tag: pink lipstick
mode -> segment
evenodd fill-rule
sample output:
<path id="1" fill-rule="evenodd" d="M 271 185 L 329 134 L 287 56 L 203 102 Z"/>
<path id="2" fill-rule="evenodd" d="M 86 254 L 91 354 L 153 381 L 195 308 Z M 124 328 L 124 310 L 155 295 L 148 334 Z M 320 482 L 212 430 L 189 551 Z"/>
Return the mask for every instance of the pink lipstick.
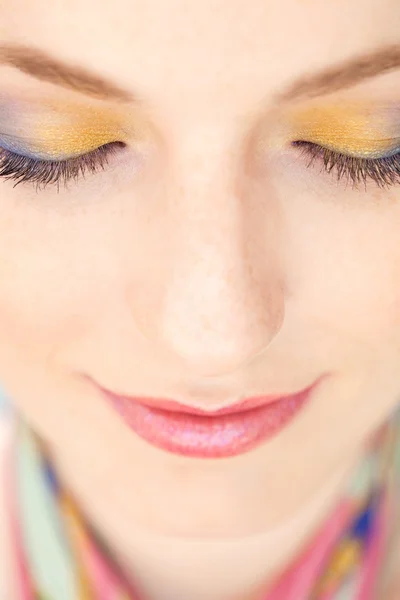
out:
<path id="1" fill-rule="evenodd" d="M 279 433 L 283 428 L 291 422 L 309 400 L 319 380 L 306 388 L 290 395 L 258 396 L 212 412 L 199 409 L 171 400 L 146 397 L 130 397 L 117 394 L 100 387 L 102 394 L 108 402 L 120 415 L 128 427 L 144 440 L 157 447 L 172 453 L 199 458 L 220 458 L 238 455 L 248 451 Z"/>

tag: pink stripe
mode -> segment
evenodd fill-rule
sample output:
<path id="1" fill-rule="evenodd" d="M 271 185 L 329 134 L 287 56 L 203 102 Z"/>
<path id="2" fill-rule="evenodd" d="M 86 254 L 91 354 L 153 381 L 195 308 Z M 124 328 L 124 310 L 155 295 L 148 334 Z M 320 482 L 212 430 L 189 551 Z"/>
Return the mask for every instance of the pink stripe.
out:
<path id="1" fill-rule="evenodd" d="M 14 559 L 15 577 L 15 583 L 19 600 L 35 600 L 35 594 L 32 583 L 30 579 L 22 547 L 21 533 L 18 524 L 17 507 L 16 482 L 16 471 L 13 459 L 13 447 L 10 450 L 10 467 L 6 476 L 5 487 L 8 493 L 6 495 L 6 501 L 10 519 L 10 531 L 12 543 L 14 551 L 13 555 Z"/>
<path id="2" fill-rule="evenodd" d="M 342 502 L 330 519 L 327 522 L 322 532 L 313 541 L 311 545 L 298 562 L 290 569 L 285 572 L 275 588 L 266 596 L 265 600 L 306 600 L 314 586 L 317 578 L 321 573 L 321 568 L 341 535 L 348 522 L 354 508 L 354 504 L 350 500 L 346 502 Z"/>
<path id="3" fill-rule="evenodd" d="M 34 592 L 26 567 L 23 557 L 21 546 L 18 541 L 17 536 L 15 536 L 14 543 L 14 551 L 16 574 L 16 583 L 18 596 L 23 600 L 35 600 Z"/>
<path id="4" fill-rule="evenodd" d="M 104 561 L 102 561 L 97 550 L 86 535 L 81 541 L 80 549 L 81 557 L 89 573 L 90 580 L 96 588 L 100 600 L 117 600 L 121 590 L 116 578 Z"/>

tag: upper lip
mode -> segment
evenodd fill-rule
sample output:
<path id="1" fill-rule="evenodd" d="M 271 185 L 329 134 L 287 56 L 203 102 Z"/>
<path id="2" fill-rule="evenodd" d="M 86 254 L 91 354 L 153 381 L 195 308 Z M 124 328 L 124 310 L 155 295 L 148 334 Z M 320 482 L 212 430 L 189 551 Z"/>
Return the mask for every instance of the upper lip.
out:
<path id="1" fill-rule="evenodd" d="M 101 387 L 102 391 L 109 396 L 123 400 L 135 402 L 156 409 L 172 412 L 209 416 L 220 416 L 226 414 L 233 414 L 242 412 L 275 402 L 285 400 L 303 393 L 308 392 L 314 387 L 319 380 L 317 380 L 310 385 L 297 391 L 284 394 L 280 394 L 260 395 L 246 398 L 232 404 L 223 406 L 217 409 L 208 409 L 200 408 L 174 400 L 165 398 L 159 398 L 148 396 L 130 396 L 123 394 L 112 392 L 107 389 Z"/>

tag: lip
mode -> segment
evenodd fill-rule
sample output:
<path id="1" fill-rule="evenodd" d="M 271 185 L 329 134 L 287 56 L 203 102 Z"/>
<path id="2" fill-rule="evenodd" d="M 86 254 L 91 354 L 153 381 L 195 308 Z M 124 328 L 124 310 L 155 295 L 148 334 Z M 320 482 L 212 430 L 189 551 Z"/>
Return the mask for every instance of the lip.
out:
<path id="1" fill-rule="evenodd" d="M 311 398 L 321 378 L 311 385 L 297 392 L 285 395 L 268 395 L 249 398 L 234 404 L 211 411 L 207 411 L 180 403 L 174 400 L 148 397 L 134 397 L 117 394 L 97 385 L 102 395 L 124 420 L 125 424 L 139 436 L 154 446 L 175 454 L 200 458 L 220 458 L 238 455 L 247 452 L 276 435 L 298 415 Z"/>

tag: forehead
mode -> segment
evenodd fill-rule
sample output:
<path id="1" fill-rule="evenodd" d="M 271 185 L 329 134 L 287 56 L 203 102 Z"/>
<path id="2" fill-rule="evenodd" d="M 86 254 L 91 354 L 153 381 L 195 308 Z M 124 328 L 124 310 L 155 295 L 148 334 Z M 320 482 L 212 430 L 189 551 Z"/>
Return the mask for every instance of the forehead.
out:
<path id="1" fill-rule="evenodd" d="M 180 117 L 214 107 L 217 112 L 231 106 L 246 111 L 252 103 L 272 96 L 299 77 L 383 45 L 399 43 L 400 2 L 396 0 L 249 0 L 138 0 L 33 0 L 15 0 L 3 4 L 0 28 L 0 41 L 22 43 L 44 49 L 57 57 L 92 70 L 168 110 L 178 106 Z"/>

